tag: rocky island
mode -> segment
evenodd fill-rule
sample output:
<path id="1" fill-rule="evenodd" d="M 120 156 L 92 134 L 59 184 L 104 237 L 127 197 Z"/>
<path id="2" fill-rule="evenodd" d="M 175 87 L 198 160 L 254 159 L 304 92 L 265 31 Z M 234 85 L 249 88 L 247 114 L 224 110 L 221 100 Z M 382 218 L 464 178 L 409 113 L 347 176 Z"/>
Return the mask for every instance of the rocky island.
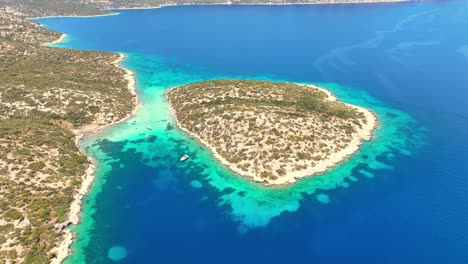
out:
<path id="1" fill-rule="evenodd" d="M 304 85 L 263 81 L 233 80 L 216 80 L 191 84 L 174 88 L 167 92 L 167 97 L 174 112 L 179 127 L 197 139 L 212 151 L 214 156 L 234 172 L 259 182 L 264 182 L 269 185 L 280 185 L 291 184 L 301 178 L 322 173 L 343 161 L 359 149 L 362 141 L 371 139 L 378 122 L 376 117 L 369 109 L 339 102 L 336 97 L 327 90 L 313 85 Z"/>

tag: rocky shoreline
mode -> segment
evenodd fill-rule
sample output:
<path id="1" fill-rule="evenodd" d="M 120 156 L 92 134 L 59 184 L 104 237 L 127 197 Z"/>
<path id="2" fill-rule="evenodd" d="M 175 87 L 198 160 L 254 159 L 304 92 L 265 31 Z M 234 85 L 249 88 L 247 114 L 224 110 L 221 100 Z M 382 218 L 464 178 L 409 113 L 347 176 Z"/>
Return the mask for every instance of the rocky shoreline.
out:
<path id="1" fill-rule="evenodd" d="M 239 169 L 233 164 L 228 161 L 216 151 L 216 147 L 203 140 L 200 136 L 186 129 L 177 118 L 175 110 L 172 106 L 171 101 L 167 93 L 176 87 L 169 89 L 166 93 L 166 98 L 169 104 L 170 110 L 179 129 L 183 131 L 198 141 L 209 149 L 215 159 L 216 159 L 237 175 L 243 176 L 253 181 L 262 183 L 266 186 L 286 186 L 294 183 L 303 178 L 314 176 L 325 172 L 335 167 L 344 162 L 355 153 L 358 151 L 363 141 L 368 141 L 372 139 L 374 132 L 378 127 L 378 119 L 376 114 L 365 108 L 355 105 L 345 104 L 364 114 L 367 121 L 365 126 L 358 132 L 358 137 L 354 137 L 347 147 L 335 154 L 330 158 L 322 161 L 314 167 L 298 172 L 289 173 L 284 177 L 279 178 L 275 180 L 262 178 L 257 175 L 248 173 Z M 329 96 L 325 99 L 333 102 L 338 101 L 338 98 L 328 90 L 314 85 L 305 85 L 324 92 Z"/>
<path id="2" fill-rule="evenodd" d="M 69 219 L 63 228 L 61 228 L 65 235 L 64 239 L 61 244 L 55 247 L 56 257 L 50 261 L 53 264 L 61 264 L 66 258 L 72 254 L 72 252 L 70 248 L 74 240 L 76 235 L 71 231 L 70 226 L 71 224 L 75 225 L 79 224 L 83 198 L 87 195 L 95 179 L 96 165 L 94 161 L 91 157 L 88 157 L 89 164 L 85 174 L 82 178 L 82 184 L 78 192 L 74 195 L 74 199 L 70 206 Z M 124 78 L 127 81 L 129 90 L 134 97 L 134 106 L 132 112 L 122 119 L 112 123 L 104 125 L 92 124 L 86 125 L 72 131 L 75 133 L 75 143 L 79 149 L 80 140 L 84 137 L 98 132 L 104 129 L 118 124 L 124 122 L 135 114 L 138 106 L 138 99 L 136 89 L 136 82 L 133 71 L 123 67 L 119 64 L 127 57 L 123 54 L 119 53 L 119 58 L 111 63 L 124 71 L 125 71 Z M 64 40 L 64 33 L 60 39 Z M 60 43 L 57 41 L 52 44 Z"/>

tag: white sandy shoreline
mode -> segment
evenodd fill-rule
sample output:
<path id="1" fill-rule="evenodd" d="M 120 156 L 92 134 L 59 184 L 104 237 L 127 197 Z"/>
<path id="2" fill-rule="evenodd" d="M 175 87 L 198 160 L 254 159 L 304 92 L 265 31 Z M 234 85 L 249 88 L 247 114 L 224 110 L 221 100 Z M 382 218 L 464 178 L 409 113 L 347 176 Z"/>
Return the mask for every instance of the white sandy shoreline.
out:
<path id="1" fill-rule="evenodd" d="M 67 36 L 66 34 L 61 34 L 59 38 L 56 40 L 49 43 L 44 43 L 43 46 L 49 46 L 57 44 L 63 42 Z"/>
<path id="2" fill-rule="evenodd" d="M 378 119 L 375 113 L 365 108 L 359 106 L 343 103 L 349 106 L 364 114 L 367 122 L 358 132 L 358 137 L 354 137 L 346 148 L 333 155 L 333 157 L 327 159 L 319 162 L 316 166 L 297 172 L 287 172 L 285 177 L 281 177 L 276 180 L 265 179 L 253 174 L 247 173 L 237 168 L 218 153 L 215 147 L 202 139 L 197 135 L 189 131 L 180 124 L 167 94 L 170 90 L 176 88 L 176 86 L 166 91 L 166 98 L 169 104 L 170 110 L 179 129 L 183 131 L 198 141 L 209 149 L 214 158 L 218 160 L 229 169 L 235 173 L 257 182 L 262 182 L 266 186 L 285 186 L 295 183 L 298 179 L 314 176 L 325 172 L 341 164 L 358 151 L 363 141 L 368 141 L 372 139 L 374 131 L 378 128 Z M 330 91 L 314 85 L 306 85 L 320 90 L 326 93 L 328 96 L 327 100 L 334 101 L 338 101 L 338 98 Z"/>
<path id="3" fill-rule="evenodd" d="M 136 81 L 134 76 L 134 72 L 121 66 L 120 63 L 127 57 L 123 54 L 119 52 L 119 56 L 112 64 L 125 71 L 124 78 L 127 82 L 128 88 L 134 97 L 134 106 L 132 112 L 122 119 L 105 125 L 91 124 L 83 126 L 72 131 L 75 135 L 75 143 L 79 148 L 79 143 L 82 138 L 88 135 L 97 133 L 105 128 L 124 122 L 135 114 L 138 108 L 138 98 L 136 90 Z M 95 161 L 90 157 L 88 157 L 89 164 L 85 174 L 82 178 L 82 185 L 75 195 L 70 207 L 68 223 L 75 225 L 80 224 L 80 215 L 82 207 L 82 201 L 89 191 L 94 181 L 96 169 Z M 70 248 L 76 235 L 68 227 L 63 230 L 65 234 L 64 240 L 53 250 L 56 252 L 56 257 L 51 260 L 51 264 L 60 264 L 72 253 Z"/>

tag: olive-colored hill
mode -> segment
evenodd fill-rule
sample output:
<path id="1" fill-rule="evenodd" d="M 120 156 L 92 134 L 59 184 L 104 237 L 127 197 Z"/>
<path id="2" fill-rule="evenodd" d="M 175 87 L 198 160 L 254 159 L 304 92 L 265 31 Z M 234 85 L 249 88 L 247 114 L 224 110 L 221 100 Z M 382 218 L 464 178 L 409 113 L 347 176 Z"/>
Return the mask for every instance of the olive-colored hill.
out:
<path id="1" fill-rule="evenodd" d="M 131 8 L 146 8 L 157 7 L 165 5 L 179 5 L 190 4 L 195 5 L 200 4 L 265 4 L 269 5 L 274 4 L 317 4 L 321 3 L 329 4 L 352 3 L 368 3 L 391 2 L 401 2 L 410 0 L 0 0 L 0 7 L 12 7 L 29 17 L 50 16 L 92 15 L 105 14 L 109 13 L 108 9 Z"/>
<path id="2" fill-rule="evenodd" d="M 128 89 L 128 81 L 124 78 L 125 72 L 113 63 L 121 57 L 117 54 L 79 51 L 46 47 L 42 44 L 58 39 L 60 34 L 42 28 L 37 24 L 24 19 L 18 12 L 7 8 L 0 8 L 0 218 L 0 263 L 49 263 L 56 253 L 55 248 L 64 238 L 64 227 L 68 225 L 70 213 L 70 205 L 82 182 L 89 163 L 86 157 L 81 154 L 74 142 L 76 136 L 71 130 L 87 124 L 105 125 L 123 118 L 130 113 L 133 108 L 134 97 Z"/>

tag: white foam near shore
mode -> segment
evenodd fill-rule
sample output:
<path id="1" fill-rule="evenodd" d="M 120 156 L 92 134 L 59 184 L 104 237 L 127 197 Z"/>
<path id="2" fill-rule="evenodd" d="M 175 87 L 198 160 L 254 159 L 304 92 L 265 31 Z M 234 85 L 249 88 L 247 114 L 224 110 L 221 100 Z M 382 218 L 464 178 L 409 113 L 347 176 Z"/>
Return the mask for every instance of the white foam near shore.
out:
<path id="1" fill-rule="evenodd" d="M 215 147 L 199 137 L 199 136 L 185 129 L 178 120 L 174 110 L 171 105 L 170 100 L 167 96 L 171 111 L 177 125 L 180 129 L 199 141 L 209 149 L 211 150 L 213 156 L 229 169 L 237 174 L 244 176 L 258 182 L 262 182 L 266 185 L 288 185 L 294 183 L 299 179 L 316 175 L 324 172 L 338 165 L 347 159 L 356 152 L 358 151 L 363 141 L 368 141 L 372 139 L 374 130 L 378 127 L 378 118 L 373 112 L 365 108 L 359 106 L 343 103 L 364 114 L 366 122 L 357 132 L 357 136 L 353 137 L 347 146 L 327 159 L 320 161 L 313 167 L 300 171 L 286 171 L 286 175 L 275 180 L 262 178 L 258 175 L 246 172 L 239 169 L 228 161 L 217 152 Z M 319 90 L 325 92 L 328 96 L 326 100 L 333 101 L 339 101 L 329 90 L 313 85 L 305 85 Z"/>

